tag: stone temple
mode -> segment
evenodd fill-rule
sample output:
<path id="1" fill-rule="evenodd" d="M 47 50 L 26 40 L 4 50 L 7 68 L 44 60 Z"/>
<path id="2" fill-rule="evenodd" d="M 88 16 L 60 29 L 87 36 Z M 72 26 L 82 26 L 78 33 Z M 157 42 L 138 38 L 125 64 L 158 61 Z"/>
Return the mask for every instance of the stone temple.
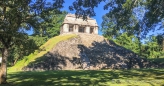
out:
<path id="1" fill-rule="evenodd" d="M 98 27 L 97 23 L 95 19 L 91 18 L 88 17 L 87 20 L 83 20 L 83 18 L 82 17 L 78 18 L 74 15 L 76 14 L 67 14 L 65 18 L 63 23 L 60 28 L 60 34 L 69 33 L 85 33 L 94 34 L 98 34 Z"/>

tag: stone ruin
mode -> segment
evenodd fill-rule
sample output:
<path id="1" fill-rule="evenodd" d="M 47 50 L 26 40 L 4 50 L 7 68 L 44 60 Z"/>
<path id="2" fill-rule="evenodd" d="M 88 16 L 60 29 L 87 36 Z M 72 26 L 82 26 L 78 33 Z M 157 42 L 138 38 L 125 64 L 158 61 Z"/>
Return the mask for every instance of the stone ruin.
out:
<path id="1" fill-rule="evenodd" d="M 141 58 L 138 55 L 131 51 L 125 48 L 118 45 L 113 42 L 106 39 L 102 36 L 96 35 L 94 34 L 80 33 L 76 36 L 78 37 L 71 38 L 71 39 L 59 42 L 53 49 L 43 56 L 38 59 L 34 62 L 32 62 L 27 66 L 22 69 L 25 71 L 30 71 L 55 70 L 92 70 L 111 69 L 122 69 L 141 68 L 159 68 L 159 66 L 155 64 L 148 61 L 147 59 Z"/>
<path id="2" fill-rule="evenodd" d="M 88 17 L 87 20 L 83 20 L 83 18 L 81 17 L 77 18 L 75 15 L 76 14 L 67 14 L 65 18 L 63 23 L 60 28 L 60 34 L 69 33 L 85 33 L 94 34 L 98 34 L 98 26 L 96 20 Z"/>

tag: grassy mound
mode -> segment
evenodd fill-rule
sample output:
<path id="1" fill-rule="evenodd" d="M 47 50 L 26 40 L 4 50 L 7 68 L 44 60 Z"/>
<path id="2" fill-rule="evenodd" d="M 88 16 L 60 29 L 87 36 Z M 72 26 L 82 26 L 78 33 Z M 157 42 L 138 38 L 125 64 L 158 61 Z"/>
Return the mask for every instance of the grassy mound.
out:
<path id="1" fill-rule="evenodd" d="M 25 57 L 21 60 L 16 63 L 15 66 L 12 67 L 7 70 L 11 71 L 20 71 L 23 67 L 28 65 L 29 63 L 34 61 L 38 58 L 44 55 L 54 47 L 55 47 L 55 45 L 61 41 L 67 40 L 71 38 L 76 37 L 76 35 L 74 34 L 69 34 L 67 35 L 62 35 L 54 37 L 50 39 L 43 45 L 37 50 L 35 50 L 35 52 L 30 54 L 30 55 Z"/>

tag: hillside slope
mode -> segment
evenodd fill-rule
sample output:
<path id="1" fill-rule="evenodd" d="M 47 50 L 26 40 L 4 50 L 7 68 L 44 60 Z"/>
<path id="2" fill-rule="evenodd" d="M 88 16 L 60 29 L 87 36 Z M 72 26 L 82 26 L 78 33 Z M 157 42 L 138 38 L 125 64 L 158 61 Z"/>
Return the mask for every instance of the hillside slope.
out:
<path id="1" fill-rule="evenodd" d="M 37 50 L 35 50 L 35 52 L 30 54 L 30 55 L 25 57 L 21 60 L 16 63 L 13 67 L 9 68 L 9 71 L 18 71 L 22 70 L 22 68 L 28 65 L 29 65 L 29 63 L 37 61 L 35 60 L 39 58 L 40 58 L 46 54 L 48 52 L 54 47 L 55 47 L 55 45 L 59 42 L 70 39 L 71 38 L 73 38 L 77 36 L 78 35 L 72 34 L 67 34 L 69 35 L 57 36 L 50 39 L 43 45 Z"/>
<path id="2" fill-rule="evenodd" d="M 126 49 L 123 47 L 116 45 L 114 42 L 106 40 L 103 36 L 96 35 L 92 34 L 86 34 L 82 33 L 84 34 L 75 34 L 78 36 L 74 37 L 73 37 L 67 40 L 58 42 L 52 49 L 45 54 L 39 58 L 35 59 L 35 61 L 31 62 L 29 62 L 29 64 L 24 66 L 23 69 L 25 71 L 31 71 L 35 70 L 39 71 L 46 70 L 70 70 L 89 69 L 93 70 L 102 69 L 109 69 L 107 68 L 118 69 L 122 68 L 124 69 L 137 68 L 141 68 L 150 67 L 149 63 L 146 59 L 142 59 L 137 56 L 136 54 L 131 51 Z M 64 35 L 62 36 L 66 36 L 68 35 Z"/>

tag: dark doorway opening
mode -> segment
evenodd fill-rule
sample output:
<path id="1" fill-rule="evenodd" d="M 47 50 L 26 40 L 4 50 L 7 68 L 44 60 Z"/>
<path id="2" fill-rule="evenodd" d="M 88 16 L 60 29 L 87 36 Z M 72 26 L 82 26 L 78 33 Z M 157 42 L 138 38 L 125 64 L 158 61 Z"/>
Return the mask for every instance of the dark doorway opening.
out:
<path id="1" fill-rule="evenodd" d="M 69 32 L 73 32 L 73 25 L 69 25 Z"/>
<path id="2" fill-rule="evenodd" d="M 90 28 L 90 33 L 93 34 L 94 32 L 94 28 Z"/>
<path id="3" fill-rule="evenodd" d="M 86 28 L 83 27 L 79 27 L 79 32 L 84 33 L 86 31 L 84 29 Z"/>

